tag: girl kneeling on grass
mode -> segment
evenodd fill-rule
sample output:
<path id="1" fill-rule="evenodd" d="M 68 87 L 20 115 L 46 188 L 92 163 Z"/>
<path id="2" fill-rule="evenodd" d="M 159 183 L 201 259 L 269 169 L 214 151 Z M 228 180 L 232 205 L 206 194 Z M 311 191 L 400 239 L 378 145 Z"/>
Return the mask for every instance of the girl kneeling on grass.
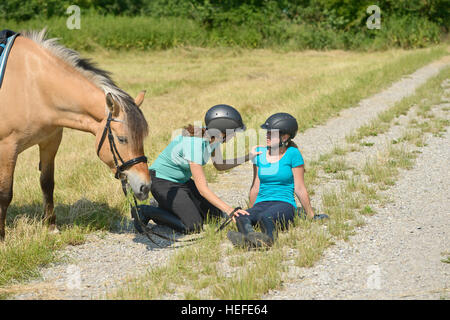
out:
<path id="1" fill-rule="evenodd" d="M 267 130 L 267 146 L 257 148 L 261 153 L 253 159 L 253 181 L 250 191 L 249 199 L 251 208 L 245 210 L 250 214 L 236 217 L 236 223 L 239 232 L 232 231 L 228 232 L 227 237 L 237 247 L 254 247 L 271 246 L 276 236 L 276 227 L 278 223 L 284 229 L 293 221 L 297 207 L 294 196 L 294 192 L 300 201 L 308 217 L 312 219 L 319 219 L 326 218 L 326 215 L 314 215 L 304 181 L 304 162 L 301 154 L 296 144 L 292 140 L 298 131 L 298 124 L 294 117 L 286 113 L 278 113 L 269 117 L 261 127 Z M 255 232 L 252 227 L 258 223 L 263 233 Z"/>
<path id="2" fill-rule="evenodd" d="M 255 156 L 254 149 L 243 159 L 235 159 L 231 162 L 224 163 L 220 146 L 234 137 L 236 131 L 241 131 L 245 129 L 240 113 L 230 105 L 216 105 L 208 110 L 205 116 L 206 128 L 195 128 L 191 125 L 185 128 L 182 135 L 175 137 L 149 168 L 152 180 L 151 193 L 158 203 L 158 207 L 143 205 L 139 206 L 137 214 L 142 222 L 146 224 L 151 220 L 158 224 L 165 225 L 181 233 L 197 232 L 201 230 L 207 215 L 219 217 L 249 215 L 246 211 L 239 208 L 233 208 L 222 200 L 209 189 L 203 168 L 211 156 L 214 167 L 218 170 L 228 170 L 246 161 Z M 135 217 L 135 227 L 138 232 L 143 232 Z"/>

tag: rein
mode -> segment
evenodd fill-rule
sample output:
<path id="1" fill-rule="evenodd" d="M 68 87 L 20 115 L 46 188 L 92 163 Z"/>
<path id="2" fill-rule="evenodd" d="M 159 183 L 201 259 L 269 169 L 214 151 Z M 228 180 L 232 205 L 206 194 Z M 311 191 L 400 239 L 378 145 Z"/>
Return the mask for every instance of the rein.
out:
<path id="1" fill-rule="evenodd" d="M 158 233 L 151 229 L 145 224 L 141 220 L 138 214 L 138 206 L 136 198 L 133 192 L 132 196 L 133 196 L 134 205 L 130 202 L 131 213 L 132 217 L 136 220 L 149 240 L 156 245 L 161 248 L 159 244 L 154 241 L 151 235 L 154 235 L 169 241 L 173 242 L 177 242 L 186 243 L 183 245 L 177 246 L 177 248 L 186 246 L 190 245 L 199 240 L 204 239 L 204 236 L 199 237 L 191 239 L 184 240 L 180 240 L 166 236 L 162 234 Z M 242 208 L 240 207 L 236 207 L 223 223 L 219 227 L 215 232 L 217 233 L 224 229 L 231 221 L 233 217 L 234 212 Z M 121 180 L 122 185 L 122 189 L 126 198 L 128 199 L 128 194 L 126 186 L 126 179 Z"/>
<path id="2" fill-rule="evenodd" d="M 190 243 L 183 246 L 191 244 L 195 241 L 202 239 L 204 237 L 194 238 L 195 239 L 180 240 L 166 236 L 155 231 L 150 228 L 145 224 L 141 220 L 138 213 L 139 208 L 137 202 L 135 195 L 132 192 L 133 202 L 135 203 L 130 203 L 131 214 L 133 219 L 138 222 L 144 233 L 148 239 L 158 247 L 163 248 L 159 244 L 154 241 L 151 235 L 154 235 L 171 242 L 179 242 Z M 122 189 L 126 198 L 128 199 L 128 194 L 126 186 L 126 179 L 121 180 L 122 185 Z M 182 247 L 181 245 L 176 247 Z"/>

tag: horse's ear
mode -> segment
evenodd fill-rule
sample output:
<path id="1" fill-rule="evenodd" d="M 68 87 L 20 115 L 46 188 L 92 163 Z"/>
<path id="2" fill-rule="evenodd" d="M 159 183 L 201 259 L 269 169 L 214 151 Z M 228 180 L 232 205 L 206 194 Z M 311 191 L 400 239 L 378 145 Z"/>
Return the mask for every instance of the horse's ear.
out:
<path id="1" fill-rule="evenodd" d="M 142 90 L 144 91 L 141 91 L 135 99 L 135 103 L 139 108 L 142 104 L 145 96 L 146 90 Z"/>
<path id="2" fill-rule="evenodd" d="M 107 106 L 109 110 L 113 116 L 117 116 L 119 113 L 120 108 L 119 106 L 114 100 L 111 94 L 112 93 L 107 93 L 106 98 L 106 100 Z"/>

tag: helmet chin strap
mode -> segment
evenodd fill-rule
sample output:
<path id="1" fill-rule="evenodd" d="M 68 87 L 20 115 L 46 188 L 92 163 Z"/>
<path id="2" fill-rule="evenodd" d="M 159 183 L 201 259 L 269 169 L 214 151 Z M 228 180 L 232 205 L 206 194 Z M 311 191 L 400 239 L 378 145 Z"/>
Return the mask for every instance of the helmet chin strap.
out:
<path id="1" fill-rule="evenodd" d="M 287 147 L 288 143 L 289 143 L 290 139 L 287 140 L 283 142 L 280 142 L 278 146 L 279 148 L 282 147 Z M 267 146 L 268 149 L 271 149 L 271 146 Z"/>
<path id="2" fill-rule="evenodd" d="M 279 146 L 280 147 L 287 147 L 291 139 L 290 136 L 286 141 L 282 142 L 284 141 L 280 141 Z"/>

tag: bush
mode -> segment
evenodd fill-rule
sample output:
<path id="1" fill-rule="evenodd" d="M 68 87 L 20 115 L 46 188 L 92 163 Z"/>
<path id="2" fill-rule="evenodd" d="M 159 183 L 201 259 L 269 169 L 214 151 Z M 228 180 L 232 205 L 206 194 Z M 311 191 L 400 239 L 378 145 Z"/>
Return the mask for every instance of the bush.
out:
<path id="1" fill-rule="evenodd" d="M 380 0 L 378 5 L 383 9 L 381 13 L 381 29 L 369 30 L 365 24 L 368 17 L 366 10 L 371 1 L 349 2 L 345 0 L 285 0 L 275 1 L 251 0 L 246 2 L 231 0 L 74 0 L 31 0 L 24 3 L 14 0 L 4 0 L 0 5 L 0 12 L 8 12 L 8 14 L 0 13 L 0 21 L 8 29 L 41 28 L 47 25 L 51 35 L 61 37 L 65 44 L 74 48 L 90 50 L 98 46 L 115 49 L 164 49 L 182 45 L 201 46 L 235 46 L 251 48 L 318 49 L 351 49 L 378 50 L 392 47 L 417 48 L 439 43 L 441 32 L 440 28 L 446 29 L 447 19 L 443 19 L 440 11 L 442 0 L 432 0 L 426 5 L 421 2 L 401 0 L 396 1 Z M 67 16 L 64 11 L 71 4 L 77 4 L 82 8 L 81 17 L 82 30 L 67 30 L 65 23 Z"/>
<path id="2" fill-rule="evenodd" d="M 93 50 L 100 46 L 105 48 L 122 50 L 131 49 L 147 50 L 150 49 L 165 49 L 183 45 L 204 46 L 208 44 L 207 40 L 208 36 L 206 31 L 189 19 L 179 18 L 123 17 L 108 16 L 88 15 L 82 17 L 80 30 L 71 30 L 66 28 L 66 18 L 54 18 L 47 20 L 31 20 L 22 23 L 12 22 L 8 22 L 7 28 L 17 31 L 29 29 L 35 29 L 39 30 L 44 27 L 48 27 L 48 37 L 54 37 L 61 38 L 61 43 L 76 50 Z"/>
<path id="3" fill-rule="evenodd" d="M 402 16 L 404 17 L 393 16 L 385 20 L 381 28 L 375 37 L 372 46 L 377 49 L 386 49 L 392 47 L 407 48 L 405 49 L 414 48 L 420 48 L 439 43 L 440 41 L 440 31 L 438 26 L 425 18 L 410 16 Z"/>

